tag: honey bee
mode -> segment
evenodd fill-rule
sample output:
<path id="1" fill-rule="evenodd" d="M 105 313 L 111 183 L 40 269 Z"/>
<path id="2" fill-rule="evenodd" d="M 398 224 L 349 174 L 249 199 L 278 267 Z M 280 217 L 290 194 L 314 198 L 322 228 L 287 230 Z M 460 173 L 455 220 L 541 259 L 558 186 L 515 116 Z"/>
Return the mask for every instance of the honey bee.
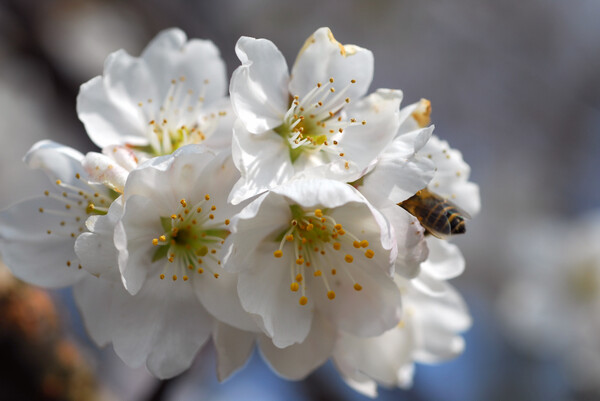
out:
<path id="1" fill-rule="evenodd" d="M 466 232 L 465 222 L 465 218 L 471 218 L 468 214 L 449 201 L 425 188 L 419 191 L 412 197 L 398 204 L 411 214 L 415 216 L 428 233 L 437 237 L 443 239 L 455 234 L 461 234 Z"/>

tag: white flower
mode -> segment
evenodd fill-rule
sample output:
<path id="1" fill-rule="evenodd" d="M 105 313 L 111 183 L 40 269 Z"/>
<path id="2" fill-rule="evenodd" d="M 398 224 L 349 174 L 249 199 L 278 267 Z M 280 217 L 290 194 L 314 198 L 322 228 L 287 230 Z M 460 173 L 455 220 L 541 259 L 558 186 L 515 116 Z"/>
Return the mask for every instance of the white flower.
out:
<path id="1" fill-rule="evenodd" d="M 85 222 L 88 217 L 95 214 L 105 214 L 117 194 L 100 184 L 90 182 L 90 178 L 82 166 L 84 156 L 75 150 L 51 141 L 42 141 L 35 144 L 26 155 L 24 159 L 30 168 L 42 169 L 54 184 L 45 192 L 43 196 L 18 203 L 0 213 L 0 251 L 5 262 L 17 277 L 34 284 L 47 287 L 58 287 L 71 285 L 86 275 L 79 260 L 74 251 L 74 244 L 78 236 L 86 231 Z"/>
<path id="2" fill-rule="evenodd" d="M 167 155 L 179 147 L 191 143 L 200 143 L 218 150 L 230 146 L 231 130 L 233 119 L 226 93 L 227 88 L 225 66 L 216 47 L 209 41 L 194 39 L 186 42 L 186 36 L 180 29 L 170 29 L 160 33 L 146 48 L 138 59 L 121 50 L 113 53 L 106 59 L 103 76 L 98 76 L 81 86 L 77 102 L 78 114 L 93 142 L 101 148 L 111 145 L 127 145 L 146 155 Z"/>
<path id="3" fill-rule="evenodd" d="M 371 51 L 352 45 L 342 45 L 336 41 L 328 28 L 321 28 L 310 37 L 302 47 L 290 74 L 285 59 L 273 43 L 267 40 L 243 37 L 237 42 L 236 51 L 243 64 L 233 73 L 230 88 L 231 102 L 238 119 L 234 127 L 233 150 L 234 161 L 243 176 L 230 196 L 234 204 L 281 184 L 297 175 L 314 176 L 349 181 L 357 179 L 394 136 L 399 125 L 398 110 L 402 95 L 401 91 L 381 90 L 363 99 L 371 82 L 373 73 L 373 57 Z"/>
<path id="4" fill-rule="evenodd" d="M 364 394 L 373 397 L 377 396 L 377 384 L 390 388 L 409 388 L 412 384 L 415 362 L 424 363 L 435 363 L 447 360 L 460 354 L 464 348 L 464 340 L 459 334 L 469 328 L 471 323 L 470 317 L 462 297 L 447 283 L 440 281 L 439 285 L 444 287 L 444 291 L 434 296 L 420 290 L 412 281 L 396 276 L 396 282 L 402 292 L 404 309 L 402 321 L 394 328 L 377 337 L 361 338 L 342 332 L 337 340 L 333 355 L 333 359 L 345 380 L 351 387 Z"/>
<path id="5" fill-rule="evenodd" d="M 549 356 L 563 364 L 572 385 L 578 390 L 599 392 L 598 376 L 600 372 L 600 347 L 598 343 L 598 334 L 600 326 L 600 229 L 600 212 L 596 210 L 575 220 L 567 220 L 545 215 L 543 219 L 533 218 L 525 221 L 519 220 L 514 227 L 508 227 L 512 233 L 508 248 L 509 258 L 507 264 L 512 267 L 510 279 L 504 285 L 499 298 L 499 309 L 503 324 L 501 326 L 508 338 L 520 349 L 531 355 L 545 358 Z"/>
<path id="6" fill-rule="evenodd" d="M 226 241 L 225 269 L 238 273 L 238 292 L 244 309 L 257 316 L 259 325 L 277 347 L 283 348 L 305 340 L 310 330 L 320 323 L 315 317 L 318 312 L 334 326 L 360 336 L 376 335 L 395 325 L 399 319 L 400 295 L 391 278 L 396 252 L 391 230 L 386 220 L 352 187 L 336 180 L 296 180 L 260 196 L 237 215 L 232 224 L 232 233 Z"/>
<path id="7" fill-rule="evenodd" d="M 236 276 L 221 269 L 220 249 L 229 232 L 230 219 L 241 206 L 231 207 L 226 202 L 229 191 L 239 176 L 227 151 L 217 155 L 197 145 L 188 145 L 167 156 L 151 159 L 129 173 L 122 198 L 113 203 L 107 215 L 92 219 L 87 223 L 90 231 L 76 242 L 76 250 L 98 278 L 90 277 L 75 288 L 75 295 L 90 335 L 99 344 L 113 343 L 116 353 L 130 366 L 146 365 L 152 374 L 161 378 L 171 377 L 188 368 L 199 348 L 209 339 L 215 323 L 213 315 L 230 325 L 244 330 L 258 330 L 254 321 L 241 307 L 236 291 Z"/>

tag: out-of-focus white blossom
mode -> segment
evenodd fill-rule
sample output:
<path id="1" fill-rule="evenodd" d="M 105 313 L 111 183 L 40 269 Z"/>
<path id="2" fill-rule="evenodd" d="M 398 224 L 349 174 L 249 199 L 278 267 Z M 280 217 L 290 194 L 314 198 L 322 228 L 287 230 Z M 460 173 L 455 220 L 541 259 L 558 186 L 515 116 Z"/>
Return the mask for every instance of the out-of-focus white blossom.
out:
<path id="1" fill-rule="evenodd" d="M 583 216 L 578 220 L 560 220 L 530 221 L 525 229 L 521 223 L 518 230 L 514 230 L 510 249 L 512 265 L 512 279 L 505 284 L 499 300 L 499 309 L 503 318 L 505 332 L 514 344 L 526 352 L 538 356 L 552 356 L 564 364 L 576 387 L 596 391 L 600 389 L 597 379 L 600 372 L 600 344 L 597 339 L 600 328 L 600 245 L 600 215 L 597 211 Z"/>

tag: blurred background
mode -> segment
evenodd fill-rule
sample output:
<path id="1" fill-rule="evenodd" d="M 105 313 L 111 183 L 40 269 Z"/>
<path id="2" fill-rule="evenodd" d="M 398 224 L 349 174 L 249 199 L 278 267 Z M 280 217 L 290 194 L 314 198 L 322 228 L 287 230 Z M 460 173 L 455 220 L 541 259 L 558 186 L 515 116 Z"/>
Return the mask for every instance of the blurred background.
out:
<path id="1" fill-rule="evenodd" d="M 339 42 L 356 44 L 374 51 L 375 75 L 371 90 L 382 87 L 403 89 L 405 106 L 423 97 L 432 101 L 435 133 L 460 151 L 472 168 L 471 179 L 481 186 L 483 212 L 468 224 L 468 234 L 456 240 L 467 260 L 467 271 L 453 283 L 467 300 L 475 324 L 465 335 L 467 347 L 462 357 L 438 366 L 417 366 L 414 387 L 407 391 L 380 390 L 382 400 L 600 400 L 600 393 L 600 361 L 600 336 L 587 332 L 591 347 L 577 350 L 580 323 L 600 317 L 600 308 L 573 306 L 580 320 L 566 318 L 570 311 L 546 308 L 520 319 L 530 323 L 541 316 L 557 320 L 525 339 L 513 318 L 529 301 L 528 296 L 512 296 L 514 287 L 528 288 L 528 282 L 547 290 L 546 299 L 558 299 L 544 283 L 570 264 L 561 247 L 581 241 L 589 248 L 600 248 L 600 236 L 593 239 L 577 226 L 600 205 L 600 4 L 597 0 L 560 1 L 524 0 L 485 1 L 477 0 L 436 1 L 362 0 L 319 1 L 241 0 L 202 1 L 116 0 L 0 0 L 0 209 L 26 197 L 40 195 L 46 178 L 24 166 L 20 159 L 34 142 L 48 137 L 86 152 L 95 149 L 77 118 L 75 103 L 79 85 L 102 72 L 103 61 L 110 52 L 122 48 L 137 56 L 149 40 L 162 29 L 178 25 L 191 37 L 210 39 L 220 48 L 230 75 L 239 63 L 233 49 L 240 35 L 272 39 L 291 65 L 303 41 L 318 27 L 329 26 Z M 206 346 L 190 371 L 172 381 L 158 382 L 142 370 L 132 370 L 123 365 L 110 348 L 100 351 L 88 340 L 68 290 L 40 294 L 42 307 L 51 308 L 57 342 L 68 341 L 70 358 L 56 359 L 64 373 L 33 396 L 8 399 L 4 390 L 11 375 L 0 374 L 0 399 L 211 400 L 259 399 L 264 400 L 364 400 L 346 386 L 329 363 L 302 382 L 289 382 L 276 377 L 255 354 L 249 366 L 223 385 L 216 382 L 213 350 Z M 0 340 L 0 372 L 13 371 L 7 356 L 13 345 Z M 84 391 L 68 397 L 56 389 L 56 383 Z M 8 303 L 1 301 L 0 320 L 6 321 Z M 69 376 L 69 369 L 84 372 L 85 380 Z M 10 286 L 19 286 L 7 274 L 0 276 Z M 551 339 L 567 338 L 557 346 Z M 547 346 L 540 351 L 535 342 L 542 342 Z M 47 306 L 44 296 L 56 306 Z M 11 294 L 0 291 L 0 298 Z"/>

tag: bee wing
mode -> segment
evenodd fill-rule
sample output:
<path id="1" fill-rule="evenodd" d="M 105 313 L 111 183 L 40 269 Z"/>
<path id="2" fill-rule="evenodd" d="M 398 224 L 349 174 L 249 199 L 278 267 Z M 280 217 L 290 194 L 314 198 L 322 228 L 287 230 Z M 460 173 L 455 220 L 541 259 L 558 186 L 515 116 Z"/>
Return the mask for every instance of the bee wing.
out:
<path id="1" fill-rule="evenodd" d="M 451 236 L 451 228 L 450 224 L 447 220 L 449 220 L 444 216 L 440 217 L 446 220 L 446 222 L 442 225 L 438 225 L 438 227 L 426 226 L 422 224 L 426 230 L 426 232 L 440 239 L 446 240 L 447 239 Z"/>
<path id="2" fill-rule="evenodd" d="M 445 199 L 445 202 L 449 204 L 451 206 L 463 217 L 467 219 L 471 219 L 471 215 L 455 204 L 455 203 L 448 199 Z"/>

